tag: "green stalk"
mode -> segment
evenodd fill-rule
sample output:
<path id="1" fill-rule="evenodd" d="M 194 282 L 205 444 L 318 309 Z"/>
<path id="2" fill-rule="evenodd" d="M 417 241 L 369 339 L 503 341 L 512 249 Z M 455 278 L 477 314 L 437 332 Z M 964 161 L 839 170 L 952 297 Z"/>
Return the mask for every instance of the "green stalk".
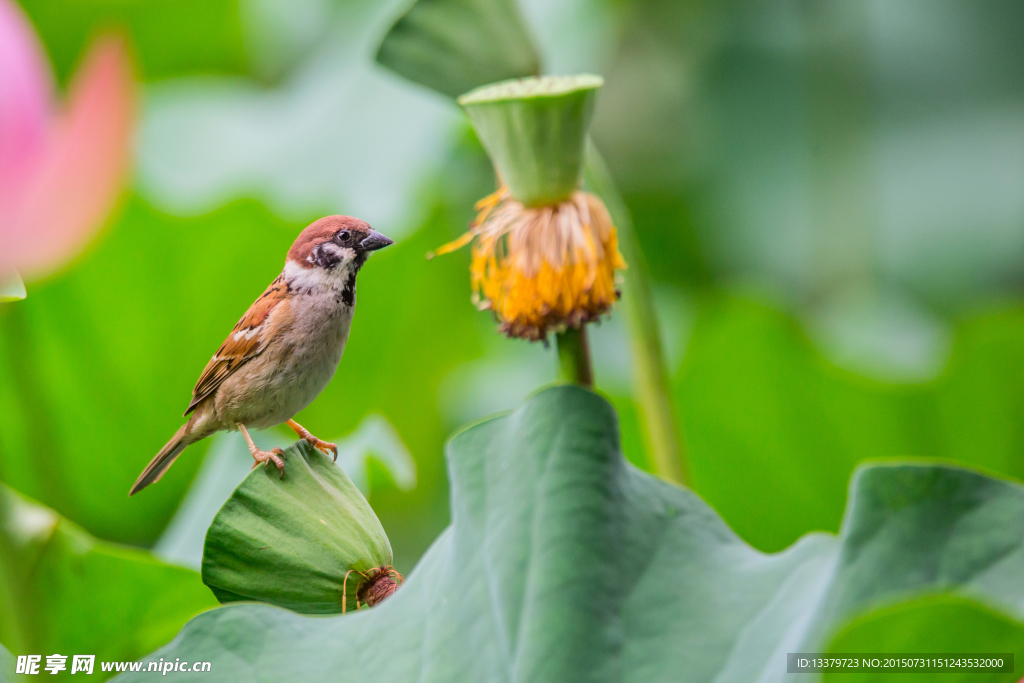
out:
<path id="1" fill-rule="evenodd" d="M 556 334 L 556 340 L 559 358 L 560 370 L 560 375 L 565 381 L 589 388 L 594 388 L 594 379 L 588 340 L 585 324 L 578 328 L 571 328 Z"/>
<path id="2" fill-rule="evenodd" d="M 652 458 L 655 473 L 662 479 L 682 484 L 687 481 L 688 471 L 681 430 L 675 418 L 674 401 L 651 287 L 642 251 L 636 239 L 629 212 L 603 160 L 594 145 L 590 143 L 587 148 L 585 177 L 588 184 L 604 201 L 617 227 L 620 248 L 628 265 L 623 298 L 629 324 L 637 393 L 639 398 L 647 444 Z"/>

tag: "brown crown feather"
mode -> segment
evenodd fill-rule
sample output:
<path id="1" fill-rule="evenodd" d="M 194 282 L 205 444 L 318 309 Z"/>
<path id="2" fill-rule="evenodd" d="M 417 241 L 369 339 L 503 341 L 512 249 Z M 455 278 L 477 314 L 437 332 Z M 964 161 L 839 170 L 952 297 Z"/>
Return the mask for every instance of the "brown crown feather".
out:
<path id="1" fill-rule="evenodd" d="M 364 221 L 354 217 L 342 215 L 334 215 L 321 218 L 313 222 L 300 233 L 287 254 L 287 259 L 305 267 L 314 267 L 307 259 L 318 244 L 331 239 L 342 229 L 347 229 L 357 233 L 369 234 L 370 226 Z"/>

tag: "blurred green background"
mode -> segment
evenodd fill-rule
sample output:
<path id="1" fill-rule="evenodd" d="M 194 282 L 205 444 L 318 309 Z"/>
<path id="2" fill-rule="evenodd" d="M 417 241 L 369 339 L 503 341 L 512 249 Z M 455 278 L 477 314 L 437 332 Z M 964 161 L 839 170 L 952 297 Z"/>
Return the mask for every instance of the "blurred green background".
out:
<path id="1" fill-rule="evenodd" d="M 606 76 L 592 132 L 625 197 L 654 280 L 693 486 L 745 540 L 765 551 L 780 550 L 810 530 L 838 530 L 851 471 L 871 457 L 945 458 L 1020 479 L 1024 470 L 1024 4 L 1009 1 L 721 2 L 662 0 L 527 0 L 522 6 L 550 73 L 592 71 Z M 359 215 L 398 244 L 374 257 L 360 276 L 358 312 L 336 380 L 297 420 L 321 437 L 342 443 L 390 537 L 399 571 L 407 572 L 448 521 L 444 442 L 458 426 L 516 405 L 556 375 L 553 350 L 496 336 L 493 321 L 470 305 L 466 251 L 427 262 L 423 254 L 465 231 L 475 200 L 494 189 L 491 168 L 456 105 L 373 64 L 375 46 L 406 3 L 362 0 L 20 0 L 44 42 L 60 83 L 65 84 L 89 39 L 107 27 L 127 33 L 143 88 L 133 178 L 120 207 L 92 246 L 60 274 L 29 284 L 27 300 L 0 308 L 0 481 L 55 510 L 99 539 L 148 548 L 172 561 L 196 568 L 206 526 L 251 462 L 237 433 L 191 446 L 159 484 L 130 500 L 126 493 L 141 469 L 179 425 L 195 379 L 238 317 L 280 270 L 288 247 L 302 226 L 327 212 Z M 635 405 L 626 326 L 619 314 L 593 330 L 597 385 L 619 408 L 626 456 L 648 468 Z M 288 441 L 283 431 L 260 436 L 266 443 Z"/>

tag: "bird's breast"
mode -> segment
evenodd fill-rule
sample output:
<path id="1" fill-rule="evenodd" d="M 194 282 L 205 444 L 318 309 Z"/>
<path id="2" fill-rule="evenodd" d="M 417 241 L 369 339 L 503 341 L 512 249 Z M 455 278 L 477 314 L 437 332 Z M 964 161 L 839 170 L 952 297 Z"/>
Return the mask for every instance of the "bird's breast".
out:
<path id="1" fill-rule="evenodd" d="M 239 422 L 258 429 L 280 424 L 304 409 L 319 395 L 332 379 L 343 354 L 351 324 L 354 307 L 336 303 L 333 298 L 321 295 L 296 296 L 289 301 L 292 310 L 290 323 L 263 352 L 240 369 L 239 373 L 226 382 L 218 399 L 218 408 L 222 421 L 233 423 Z"/>
<path id="2" fill-rule="evenodd" d="M 305 365 L 312 371 L 322 371 L 324 366 L 330 366 L 330 376 L 340 361 L 349 334 L 355 305 L 346 305 L 339 294 L 304 297 L 297 297 L 293 302 L 294 323 L 291 337 L 295 362 Z"/>

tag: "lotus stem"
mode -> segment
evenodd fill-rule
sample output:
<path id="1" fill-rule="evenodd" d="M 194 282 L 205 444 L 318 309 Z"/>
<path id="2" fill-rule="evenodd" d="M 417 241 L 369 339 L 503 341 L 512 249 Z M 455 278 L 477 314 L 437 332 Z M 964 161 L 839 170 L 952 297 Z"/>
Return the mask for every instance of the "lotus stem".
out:
<path id="1" fill-rule="evenodd" d="M 588 144 L 585 177 L 588 184 L 604 201 L 618 229 L 620 248 L 630 267 L 625 274 L 623 298 L 630 330 L 636 389 L 640 404 L 645 436 L 655 474 L 665 480 L 683 484 L 688 480 L 687 458 L 681 429 L 675 416 L 674 399 L 651 286 L 643 254 L 634 232 L 630 214 L 595 146 Z"/>
<path id="2" fill-rule="evenodd" d="M 587 388 L 594 388 L 594 379 L 586 327 L 582 325 L 577 328 L 570 328 L 556 334 L 556 340 L 559 358 L 561 378 L 568 382 L 574 383 Z"/>

